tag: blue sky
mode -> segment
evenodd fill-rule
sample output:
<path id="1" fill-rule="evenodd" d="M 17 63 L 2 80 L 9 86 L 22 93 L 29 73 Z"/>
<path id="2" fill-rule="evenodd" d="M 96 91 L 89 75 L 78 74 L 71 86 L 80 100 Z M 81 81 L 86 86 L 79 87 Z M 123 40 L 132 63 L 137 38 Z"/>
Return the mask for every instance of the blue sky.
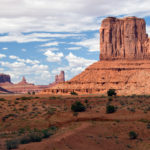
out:
<path id="1" fill-rule="evenodd" d="M 118 17 L 129 16 L 135 16 L 144 18 L 146 20 L 147 28 L 147 33 L 150 33 L 150 16 L 149 18 L 150 10 L 150 1 L 146 0 L 141 2 L 140 0 L 125 1 L 115 0 L 112 1 L 108 0 L 54 0 L 56 1 L 48 0 L 0 0 L 0 72 L 12 75 L 11 76 L 12 82 L 18 83 L 24 75 L 28 81 L 37 84 L 48 84 L 54 81 L 54 76 L 60 72 L 60 70 L 64 70 L 66 74 L 66 80 L 70 79 L 84 70 L 89 65 L 99 60 L 99 30 L 102 19 L 108 16 L 114 16 Z"/>

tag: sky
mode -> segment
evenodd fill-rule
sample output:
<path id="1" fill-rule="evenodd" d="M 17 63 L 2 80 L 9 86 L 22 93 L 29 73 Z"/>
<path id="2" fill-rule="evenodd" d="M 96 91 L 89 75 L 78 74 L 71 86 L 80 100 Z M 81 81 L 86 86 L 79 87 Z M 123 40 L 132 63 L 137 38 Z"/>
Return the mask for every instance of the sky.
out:
<path id="1" fill-rule="evenodd" d="M 28 82 L 43 85 L 53 82 L 56 74 L 58 74 L 63 69 L 65 72 L 66 81 L 80 73 L 87 67 L 93 63 L 99 60 L 100 49 L 99 43 L 100 39 L 99 34 L 99 28 L 103 19 L 109 16 L 119 17 L 132 16 L 140 17 L 145 19 L 147 27 L 147 32 L 150 36 L 150 1 L 148 0 L 141 1 L 141 0 L 76 0 L 0 0 L 0 73 L 9 74 L 13 83 L 19 82 L 24 75 Z"/>

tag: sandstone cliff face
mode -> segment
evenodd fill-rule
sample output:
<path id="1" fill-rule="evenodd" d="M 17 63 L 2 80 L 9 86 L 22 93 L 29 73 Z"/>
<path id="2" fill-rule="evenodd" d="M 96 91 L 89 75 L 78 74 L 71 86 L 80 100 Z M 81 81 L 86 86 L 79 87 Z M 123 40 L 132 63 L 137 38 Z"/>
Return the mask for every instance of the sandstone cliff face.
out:
<path id="1" fill-rule="evenodd" d="M 11 83 L 11 80 L 9 75 L 4 74 L 0 74 L 0 83 L 4 83 L 7 82 Z"/>
<path id="2" fill-rule="evenodd" d="M 113 17 L 109 17 L 105 19 L 102 22 L 100 30 L 100 60 L 122 59 L 141 59 L 150 58 L 150 53 L 147 46 L 146 47 L 148 41 L 148 37 L 146 33 L 146 25 L 144 19 L 142 19 L 134 17 L 127 17 L 122 19 L 118 19 Z"/>

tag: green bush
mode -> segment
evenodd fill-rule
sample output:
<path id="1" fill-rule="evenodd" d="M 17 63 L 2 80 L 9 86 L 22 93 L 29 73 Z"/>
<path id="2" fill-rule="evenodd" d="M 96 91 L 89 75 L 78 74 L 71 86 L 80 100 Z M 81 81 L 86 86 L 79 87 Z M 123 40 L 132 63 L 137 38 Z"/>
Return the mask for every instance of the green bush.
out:
<path id="1" fill-rule="evenodd" d="M 107 95 L 110 96 L 116 96 L 117 94 L 115 89 L 110 89 L 107 91 Z"/>
<path id="2" fill-rule="evenodd" d="M 7 150 L 14 149 L 18 148 L 19 142 L 17 139 L 12 139 L 14 140 L 7 140 L 6 143 Z"/>
<path id="3" fill-rule="evenodd" d="M 129 138 L 131 139 L 135 139 L 139 136 L 138 135 L 136 132 L 132 131 L 130 131 L 129 134 Z"/>
<path id="4" fill-rule="evenodd" d="M 72 103 L 71 109 L 72 111 L 77 112 L 82 112 L 86 110 L 85 106 L 79 101 L 76 101 L 73 105 Z"/>
<path id="5" fill-rule="evenodd" d="M 79 95 L 75 92 L 73 91 L 69 93 L 72 95 Z"/>
<path id="6" fill-rule="evenodd" d="M 31 139 L 29 135 L 27 135 L 23 136 L 20 140 L 21 145 L 22 144 L 26 144 L 31 142 Z"/>
<path id="7" fill-rule="evenodd" d="M 147 129 L 150 129 L 150 122 L 148 122 L 147 125 Z"/>
<path id="8" fill-rule="evenodd" d="M 0 101 L 6 101 L 6 99 L 4 98 L 0 98 Z"/>
<path id="9" fill-rule="evenodd" d="M 112 105 L 107 105 L 106 108 L 106 113 L 114 113 L 116 111 L 114 106 Z"/>
<path id="10" fill-rule="evenodd" d="M 44 138 L 48 138 L 52 135 L 54 135 L 47 129 L 43 130 L 42 129 L 43 137 Z"/>
<path id="11" fill-rule="evenodd" d="M 31 142 L 40 142 L 41 141 L 43 137 L 42 133 L 38 132 L 34 132 L 30 134 L 29 135 L 29 136 L 31 140 Z"/>

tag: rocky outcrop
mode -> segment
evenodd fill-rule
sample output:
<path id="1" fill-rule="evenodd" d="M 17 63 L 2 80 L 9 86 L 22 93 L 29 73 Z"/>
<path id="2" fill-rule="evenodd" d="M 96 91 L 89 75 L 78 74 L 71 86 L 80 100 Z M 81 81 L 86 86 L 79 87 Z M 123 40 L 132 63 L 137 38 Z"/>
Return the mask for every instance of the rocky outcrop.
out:
<path id="1" fill-rule="evenodd" d="M 17 84 L 20 85 L 33 85 L 35 84 L 29 83 L 27 82 L 24 76 L 23 75 L 22 80 Z"/>
<path id="2" fill-rule="evenodd" d="M 127 17 L 122 19 L 118 19 L 113 17 L 109 17 L 105 19 L 102 22 L 100 30 L 100 60 L 104 60 L 121 59 L 149 59 L 150 57 L 150 50 L 146 43 L 149 43 L 148 37 L 146 33 L 146 25 L 144 19 L 133 17 Z"/>
<path id="3" fill-rule="evenodd" d="M 11 83 L 11 81 L 10 76 L 2 73 L 0 75 L 0 83 L 5 83 L 6 82 Z"/>
<path id="4" fill-rule="evenodd" d="M 55 83 L 65 82 L 65 75 L 64 71 L 61 71 L 60 74 L 55 76 Z"/>
<path id="5" fill-rule="evenodd" d="M 150 94 L 150 40 L 146 33 L 146 28 L 145 21 L 142 19 L 134 17 L 130 17 L 119 19 L 112 17 L 110 17 L 103 20 L 100 30 L 100 61 L 93 64 L 87 68 L 81 73 L 70 80 L 66 82 L 57 84 L 51 88 L 47 89 L 42 92 L 44 94 L 69 94 L 73 91 L 79 94 L 106 94 L 108 89 L 113 88 L 117 90 L 117 95 L 146 94 Z"/>

